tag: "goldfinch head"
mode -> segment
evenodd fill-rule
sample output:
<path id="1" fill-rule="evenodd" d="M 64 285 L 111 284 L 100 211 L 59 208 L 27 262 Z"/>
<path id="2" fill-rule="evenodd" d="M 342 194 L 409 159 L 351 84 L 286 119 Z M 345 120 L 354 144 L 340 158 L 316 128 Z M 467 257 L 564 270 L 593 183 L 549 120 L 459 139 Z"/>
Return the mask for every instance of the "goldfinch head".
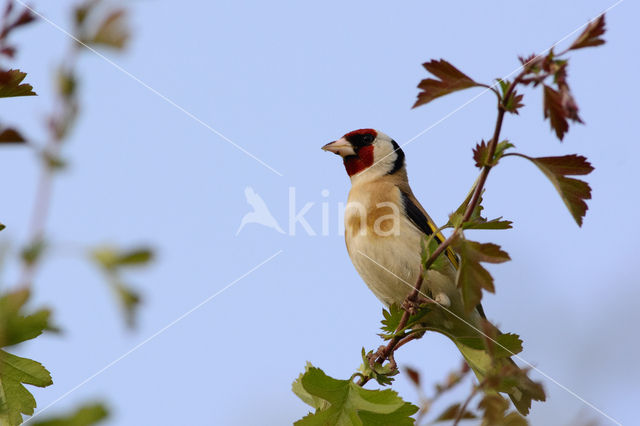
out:
<path id="1" fill-rule="evenodd" d="M 374 179 L 389 174 L 393 174 L 404 168 L 404 154 L 396 142 L 386 134 L 373 129 L 359 129 L 346 134 L 341 138 L 322 147 L 323 150 L 332 152 L 342 157 L 348 175 L 353 179 L 357 176 L 367 176 L 367 180 Z"/>

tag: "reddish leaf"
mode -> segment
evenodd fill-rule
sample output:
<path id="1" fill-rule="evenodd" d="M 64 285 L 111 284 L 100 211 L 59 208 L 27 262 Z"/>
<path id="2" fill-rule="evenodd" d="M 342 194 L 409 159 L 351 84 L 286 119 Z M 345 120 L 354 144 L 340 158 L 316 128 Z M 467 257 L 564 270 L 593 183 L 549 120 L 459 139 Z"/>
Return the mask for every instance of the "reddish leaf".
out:
<path id="1" fill-rule="evenodd" d="M 568 50 L 574 50 L 582 48 L 601 45 L 605 43 L 604 39 L 600 37 L 606 32 L 605 23 L 605 17 L 604 14 L 589 23 L 585 29 L 580 35 L 572 44 Z"/>
<path id="2" fill-rule="evenodd" d="M 12 128 L 7 128 L 3 129 L 0 129 L 0 143 L 22 143 L 26 142 L 23 136 L 16 130 Z"/>
<path id="3" fill-rule="evenodd" d="M 560 93 L 547 85 L 544 85 L 544 117 L 549 118 L 551 127 L 555 132 L 558 137 L 561 141 L 568 130 L 567 114 L 565 109 L 563 106 L 562 97 Z"/>
<path id="4" fill-rule="evenodd" d="M 467 240 L 460 236 L 454 240 L 454 247 L 460 256 L 461 260 L 457 275 L 456 284 L 461 290 L 464 305 L 466 312 L 471 312 L 480 303 L 482 296 L 482 288 L 493 293 L 495 291 L 493 283 L 493 279 L 489 272 L 479 262 L 496 263 L 501 263 L 510 260 L 509 254 L 501 250 L 499 246 L 491 243 L 480 243 Z"/>
<path id="5" fill-rule="evenodd" d="M 1 70 L 0 73 L 0 97 L 32 96 L 37 95 L 33 91 L 33 87 L 29 84 L 20 84 L 27 75 L 19 70 L 12 69 L 7 71 Z"/>
<path id="6" fill-rule="evenodd" d="M 587 182 L 576 179 L 565 177 L 569 175 L 585 175 L 590 173 L 594 169 L 585 157 L 576 154 L 557 157 L 544 157 L 534 158 L 519 154 L 518 155 L 530 160 L 546 175 L 556 188 L 568 209 L 579 226 L 581 226 L 588 207 L 585 200 L 591 199 L 591 189 Z"/>
<path id="7" fill-rule="evenodd" d="M 442 59 L 438 61 L 434 60 L 423 64 L 426 70 L 438 78 L 438 80 L 430 78 L 424 79 L 419 83 L 418 88 L 423 91 L 418 94 L 418 98 L 412 108 L 428 103 L 437 98 L 453 92 L 480 85 L 445 60 Z"/>
<path id="8" fill-rule="evenodd" d="M 473 151 L 473 158 L 475 162 L 475 167 L 481 168 L 488 164 L 489 164 L 488 159 L 488 147 L 485 141 L 483 140 L 477 144 Z"/>
<path id="9" fill-rule="evenodd" d="M 405 371 L 409 377 L 412 382 L 418 387 L 420 387 L 420 373 L 416 370 L 410 367 L 404 367 Z"/>

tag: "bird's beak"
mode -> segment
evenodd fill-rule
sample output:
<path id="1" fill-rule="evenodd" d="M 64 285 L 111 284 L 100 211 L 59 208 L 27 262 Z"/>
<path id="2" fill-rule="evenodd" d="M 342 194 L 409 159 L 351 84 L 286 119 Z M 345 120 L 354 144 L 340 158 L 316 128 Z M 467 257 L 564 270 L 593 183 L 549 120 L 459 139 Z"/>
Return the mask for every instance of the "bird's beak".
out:
<path id="1" fill-rule="evenodd" d="M 323 150 L 331 152 L 341 156 L 341 157 L 345 157 L 353 155 L 356 155 L 352 145 L 344 137 L 338 140 L 327 144 L 322 147 Z"/>

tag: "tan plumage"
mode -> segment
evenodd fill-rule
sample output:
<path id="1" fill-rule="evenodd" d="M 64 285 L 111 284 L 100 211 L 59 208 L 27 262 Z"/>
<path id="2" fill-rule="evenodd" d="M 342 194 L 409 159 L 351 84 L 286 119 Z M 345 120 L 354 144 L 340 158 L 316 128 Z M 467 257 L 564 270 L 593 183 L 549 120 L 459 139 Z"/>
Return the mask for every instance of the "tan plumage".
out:
<path id="1" fill-rule="evenodd" d="M 322 148 L 342 156 L 352 184 L 345 212 L 345 241 L 349 255 L 356 269 L 369 288 L 386 305 L 401 304 L 412 290 L 420 272 L 421 252 L 421 240 L 437 231 L 437 227 L 415 197 L 409 185 L 404 159 L 404 153 L 390 137 L 373 129 L 361 129 L 347 134 L 342 138 Z M 446 253 L 448 260 L 446 267 L 437 271 L 431 268 L 424 277 L 421 293 L 437 302 L 439 309 L 434 309 L 425 318 L 425 327 L 446 335 L 456 344 L 480 381 L 491 366 L 491 358 L 481 349 L 463 344 L 461 338 L 480 338 L 481 320 L 484 314 L 480 306 L 470 314 L 464 311 L 461 294 L 454 282 L 459 261 L 450 249 Z M 544 400 L 544 394 L 533 391 L 530 386 L 512 388 L 508 393 L 521 413 L 527 414 L 532 400 Z M 435 241 L 442 242 L 445 238 L 438 234 Z M 513 364 L 510 358 L 505 358 L 504 362 Z"/>

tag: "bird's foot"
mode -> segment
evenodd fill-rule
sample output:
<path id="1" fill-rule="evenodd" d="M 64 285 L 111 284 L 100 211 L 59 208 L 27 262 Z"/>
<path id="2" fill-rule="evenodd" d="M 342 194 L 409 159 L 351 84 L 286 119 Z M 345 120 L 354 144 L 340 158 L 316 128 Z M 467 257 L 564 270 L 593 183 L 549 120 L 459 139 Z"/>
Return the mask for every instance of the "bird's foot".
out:
<path id="1" fill-rule="evenodd" d="M 425 305 L 430 304 L 437 302 L 432 299 L 419 295 L 414 299 L 408 298 L 404 300 L 401 306 L 403 310 L 407 312 L 411 315 L 416 314 L 421 307 Z"/>

